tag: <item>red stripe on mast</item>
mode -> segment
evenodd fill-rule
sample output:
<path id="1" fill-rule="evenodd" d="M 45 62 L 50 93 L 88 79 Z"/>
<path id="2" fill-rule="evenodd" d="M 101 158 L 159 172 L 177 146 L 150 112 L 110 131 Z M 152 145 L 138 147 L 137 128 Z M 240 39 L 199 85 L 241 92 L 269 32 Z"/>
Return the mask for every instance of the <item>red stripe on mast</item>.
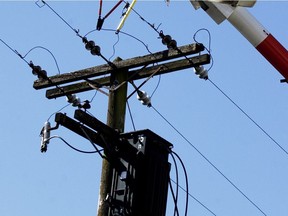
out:
<path id="1" fill-rule="evenodd" d="M 282 74 L 287 81 L 288 81 L 288 52 L 285 47 L 284 47 L 273 37 L 274 36 L 270 34 L 255 48 Z"/>

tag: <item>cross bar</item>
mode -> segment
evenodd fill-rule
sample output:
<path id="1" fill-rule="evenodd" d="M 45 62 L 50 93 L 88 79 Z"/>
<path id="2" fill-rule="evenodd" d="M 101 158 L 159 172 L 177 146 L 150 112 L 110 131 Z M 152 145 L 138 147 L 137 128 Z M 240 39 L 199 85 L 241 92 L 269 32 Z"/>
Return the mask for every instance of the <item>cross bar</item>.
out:
<path id="1" fill-rule="evenodd" d="M 159 75 L 189 68 L 210 63 L 210 54 L 204 54 L 194 57 L 190 57 L 189 60 L 185 59 L 180 60 L 166 63 L 141 69 L 136 69 L 128 72 L 130 77 L 133 77 L 133 80 L 137 80 L 149 77 L 152 73 L 160 67 L 162 67 L 160 71 L 154 75 Z M 87 91 L 92 89 L 88 82 L 80 82 L 78 83 L 69 85 L 61 87 L 63 91 L 61 91 L 57 88 L 50 89 L 46 91 L 46 98 L 51 99 L 61 97 L 67 94 L 73 94 L 82 92 Z M 101 86 L 108 86 L 110 83 L 110 76 L 105 77 L 91 80 L 91 82 L 96 83 Z"/>
<path id="2" fill-rule="evenodd" d="M 117 62 L 113 62 L 117 69 L 115 70 L 126 70 L 143 66 L 163 61 L 165 61 L 183 56 L 185 56 L 201 52 L 205 49 L 203 44 L 197 43 L 186 45 L 178 47 L 178 50 L 170 49 L 142 56 L 128 59 Z M 89 68 L 59 75 L 49 77 L 49 80 L 39 80 L 39 79 L 35 81 L 33 86 L 36 90 L 53 86 L 72 82 L 81 80 L 106 74 L 111 74 L 109 73 L 116 71 L 108 64 L 98 66 Z"/>

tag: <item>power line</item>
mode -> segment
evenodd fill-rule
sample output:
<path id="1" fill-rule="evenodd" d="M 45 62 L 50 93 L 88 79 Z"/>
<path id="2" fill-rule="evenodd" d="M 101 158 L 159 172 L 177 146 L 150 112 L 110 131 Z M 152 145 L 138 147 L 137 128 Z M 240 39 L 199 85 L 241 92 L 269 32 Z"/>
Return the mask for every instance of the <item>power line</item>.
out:
<path id="1" fill-rule="evenodd" d="M 151 106 L 156 113 L 167 123 L 184 139 L 187 143 L 205 159 L 216 171 L 232 185 L 239 193 L 243 195 L 246 199 L 247 200 L 256 208 L 264 215 L 267 216 L 265 212 L 254 202 L 238 187 L 222 172 L 202 153 L 194 145 L 171 123 L 153 106 Z"/>
<path id="2" fill-rule="evenodd" d="M 85 48 L 90 51 L 92 55 L 96 55 L 100 57 L 108 64 L 114 69 L 117 69 L 117 67 L 110 61 L 104 56 L 103 56 L 101 52 L 101 48 L 97 45 L 96 45 L 94 41 L 88 41 L 86 37 L 82 36 L 79 34 L 80 30 L 79 29 L 77 30 L 70 25 L 62 16 L 58 13 L 47 3 L 43 0 L 41 1 L 57 16 L 74 32 L 75 32 L 77 36 L 81 38 L 83 43 L 85 44 Z"/>
<path id="3" fill-rule="evenodd" d="M 172 182 L 184 192 L 186 193 L 193 199 L 208 211 L 215 216 L 217 216 L 214 212 L 205 205 L 194 196 L 190 193 L 186 191 L 186 189 L 184 188 L 174 180 L 170 178 L 171 182 Z"/>
<path id="4" fill-rule="evenodd" d="M 42 49 L 48 52 L 52 57 L 55 63 L 58 73 L 59 74 L 61 73 L 60 70 L 58 63 L 53 53 L 48 49 L 42 46 L 36 46 L 32 48 L 22 57 L 25 58 L 26 58 L 29 53 L 36 49 Z"/>
<path id="5" fill-rule="evenodd" d="M 82 38 L 79 34 L 79 30 L 77 30 L 70 25 L 65 19 L 50 6 L 46 1 L 42 0 L 41 0 L 43 4 L 47 6 L 52 12 L 53 10 L 53 13 L 59 17 L 72 31 L 76 33 L 76 35 L 80 37 L 81 38 Z"/>
<path id="6" fill-rule="evenodd" d="M 226 97 L 231 103 L 237 107 L 237 109 L 241 112 L 257 127 L 275 144 L 287 155 L 288 155 L 288 153 L 273 137 L 262 127 L 246 112 L 230 97 L 217 85 L 210 79 L 208 79 L 210 83 Z"/>

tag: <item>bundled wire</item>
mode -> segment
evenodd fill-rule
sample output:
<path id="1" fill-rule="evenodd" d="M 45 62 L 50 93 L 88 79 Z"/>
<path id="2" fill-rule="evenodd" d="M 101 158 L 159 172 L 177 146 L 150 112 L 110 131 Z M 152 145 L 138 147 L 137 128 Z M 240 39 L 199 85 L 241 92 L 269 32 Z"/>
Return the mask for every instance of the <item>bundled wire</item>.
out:
<path id="1" fill-rule="evenodd" d="M 179 215 L 178 206 L 177 207 L 178 203 L 178 199 L 179 179 L 178 166 L 176 160 L 174 156 L 174 154 L 170 154 L 174 163 L 176 178 L 176 183 L 175 181 L 176 187 L 176 194 L 174 194 L 173 188 L 171 182 L 171 178 L 170 176 L 169 182 L 169 186 L 172 193 L 172 195 L 174 202 L 175 205 L 174 210 L 174 216 L 177 214 L 178 215 Z M 185 192 L 188 193 L 188 191 Z"/>
<path id="2" fill-rule="evenodd" d="M 173 151 L 171 151 L 171 155 L 173 159 L 173 160 L 177 161 L 175 160 L 174 155 L 178 159 L 181 164 L 182 168 L 184 172 L 186 187 L 186 194 L 185 211 L 184 216 L 187 216 L 188 215 L 188 211 L 189 195 L 189 189 L 188 176 L 185 165 L 184 164 L 181 158 L 178 154 Z M 178 184 L 176 179 L 177 188 L 178 188 Z M 176 202 L 177 204 L 177 200 L 175 196 Z M 178 195 L 178 192 L 177 193 Z M 176 206 L 177 208 L 177 205 Z M 175 216 L 175 213 L 174 214 Z"/>

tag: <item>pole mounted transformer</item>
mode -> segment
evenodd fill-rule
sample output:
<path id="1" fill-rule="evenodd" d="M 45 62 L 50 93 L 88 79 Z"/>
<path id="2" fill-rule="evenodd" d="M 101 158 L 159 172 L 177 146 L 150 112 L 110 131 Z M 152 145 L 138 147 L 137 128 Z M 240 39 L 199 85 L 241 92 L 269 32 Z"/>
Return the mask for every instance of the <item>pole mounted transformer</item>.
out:
<path id="1" fill-rule="evenodd" d="M 226 19 L 252 44 L 282 75 L 288 81 L 288 52 L 286 48 L 281 45 L 273 36 L 268 30 L 264 28 L 262 24 L 251 14 L 248 11 L 245 7 L 253 7 L 257 0 L 245 1 L 243 0 L 237 1 L 213 0 L 207 1 L 190 0 L 195 9 L 201 8 L 218 24 L 222 23 Z"/>
<path id="2" fill-rule="evenodd" d="M 142 130 L 129 133 L 122 134 L 120 138 L 127 140 L 128 144 L 134 148 L 137 152 L 136 154 L 130 154 L 126 157 L 124 156 L 120 159 L 121 167 L 118 166 L 113 168 L 113 177 L 110 196 L 106 198 L 109 205 L 109 216 L 119 215 L 156 216 L 166 216 L 166 208 L 170 168 L 170 164 L 168 161 L 168 157 L 172 147 L 172 144 L 171 144 L 150 130 Z"/>
<path id="3" fill-rule="evenodd" d="M 105 157 L 108 161 L 112 170 L 111 181 L 104 200 L 102 200 L 102 205 L 107 209 L 105 216 L 166 216 L 166 209 L 171 166 L 168 160 L 173 145 L 155 133 L 147 129 L 125 133 L 121 133 L 98 120 L 84 111 L 80 110 L 76 110 L 74 116 L 75 120 L 61 113 L 57 113 L 55 117 L 55 121 L 57 125 L 61 125 L 71 130 L 89 140 L 103 148 L 106 153 Z"/>

